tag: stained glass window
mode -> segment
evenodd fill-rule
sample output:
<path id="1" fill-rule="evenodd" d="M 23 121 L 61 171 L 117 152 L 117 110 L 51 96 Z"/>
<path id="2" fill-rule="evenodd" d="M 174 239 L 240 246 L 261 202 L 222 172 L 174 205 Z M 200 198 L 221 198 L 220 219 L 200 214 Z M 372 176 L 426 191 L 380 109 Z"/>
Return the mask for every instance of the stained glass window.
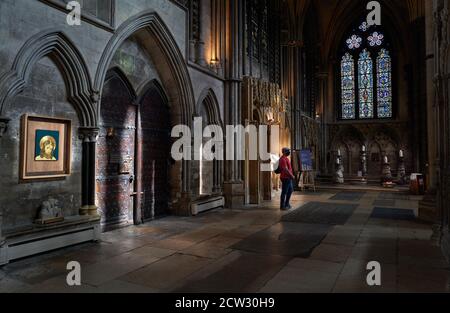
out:
<path id="1" fill-rule="evenodd" d="M 358 69 L 359 97 L 359 118 L 373 118 L 373 63 L 369 52 L 365 49 L 361 52 L 358 64 Z"/>
<path id="2" fill-rule="evenodd" d="M 375 32 L 370 36 L 368 37 L 369 45 L 373 47 L 376 46 L 381 46 L 383 42 L 384 36 L 383 34 L 376 32 Z"/>
<path id="3" fill-rule="evenodd" d="M 349 48 L 350 49 L 356 49 L 360 47 L 362 42 L 362 38 L 356 35 L 352 35 L 347 41 L 347 45 Z"/>
<path id="4" fill-rule="evenodd" d="M 367 21 L 362 20 L 352 26 L 342 43 L 342 48 L 340 66 L 337 70 L 340 75 L 341 90 L 340 97 L 340 105 L 339 110 L 341 119 L 346 120 L 350 120 L 384 118 L 393 118 L 395 114 L 393 94 L 392 74 L 393 62 L 391 55 L 389 38 L 382 27 L 378 25 L 368 25 Z"/>
<path id="5" fill-rule="evenodd" d="M 359 27 L 360 30 L 364 32 L 368 30 L 370 27 L 370 26 L 365 20 Z"/>
<path id="6" fill-rule="evenodd" d="M 354 62 L 353 57 L 347 52 L 343 57 L 341 63 L 341 77 L 342 99 L 342 119 L 355 119 L 355 85 Z"/>
<path id="7" fill-rule="evenodd" d="M 392 97 L 391 64 L 391 58 L 388 51 L 386 49 L 382 49 L 379 53 L 377 60 L 377 87 L 378 101 L 377 105 L 378 115 L 379 118 L 388 118 L 392 117 Z"/>

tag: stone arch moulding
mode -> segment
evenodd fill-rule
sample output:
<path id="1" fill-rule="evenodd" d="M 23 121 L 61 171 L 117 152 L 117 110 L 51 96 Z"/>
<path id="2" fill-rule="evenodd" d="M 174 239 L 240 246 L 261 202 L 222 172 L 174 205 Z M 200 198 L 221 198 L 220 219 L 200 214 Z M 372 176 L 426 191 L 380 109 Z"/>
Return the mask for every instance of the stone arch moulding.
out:
<path id="1" fill-rule="evenodd" d="M 171 115 L 177 118 L 172 123 L 179 123 L 191 127 L 195 110 L 195 104 L 194 95 L 190 78 L 184 57 L 171 33 L 158 14 L 153 11 L 146 11 L 132 17 L 123 23 L 117 30 L 108 43 L 100 60 L 94 83 L 94 87 L 100 94 L 100 100 L 106 74 L 109 66 L 115 53 L 122 43 L 128 38 L 133 35 L 145 32 L 145 44 L 151 47 L 151 49 L 147 49 L 151 57 L 158 61 L 157 69 L 161 76 L 163 83 L 172 84 L 169 86 L 165 85 L 166 90 L 170 92 L 168 95 L 170 100 L 169 104 L 171 108 Z M 190 191 L 190 165 L 188 160 L 183 160 L 181 173 L 182 183 L 181 190 L 183 194 L 189 197 Z M 99 110 L 101 103 L 98 103 L 97 111 Z"/>
<path id="2" fill-rule="evenodd" d="M 219 103 L 215 94 L 212 88 L 205 88 L 202 92 L 198 100 L 197 105 L 197 111 L 200 116 L 203 108 L 205 109 L 208 119 L 209 125 L 213 125 L 218 126 L 224 131 L 224 125 L 222 120 L 220 112 Z M 223 162 L 218 160 L 213 160 L 213 182 L 212 192 L 214 195 L 222 193 L 223 188 L 222 184 L 223 168 Z"/>
<path id="3" fill-rule="evenodd" d="M 81 127 L 96 127 L 97 123 L 97 116 L 95 104 L 95 99 L 88 69 L 84 60 L 80 53 L 72 42 L 64 33 L 57 31 L 51 31 L 47 30 L 34 36 L 25 43 L 20 50 L 17 55 L 12 66 L 11 70 L 0 77 L 0 116 L 3 114 L 6 106 L 13 97 L 23 91 L 28 80 L 33 67 L 37 61 L 46 56 L 50 57 L 60 69 L 61 73 L 65 80 L 67 90 L 68 100 L 74 107 L 78 115 Z"/>
<path id="4" fill-rule="evenodd" d="M 125 73 L 117 66 L 114 67 L 109 69 L 106 75 L 105 79 L 106 81 L 114 77 L 118 77 L 125 86 L 129 94 L 131 99 L 133 99 L 133 101 L 137 101 L 138 97 L 134 88 L 131 84 Z"/>
<path id="5" fill-rule="evenodd" d="M 195 109 L 194 102 L 194 97 L 190 78 L 184 58 L 176 42 L 167 27 L 157 13 L 152 11 L 147 11 L 131 18 L 120 26 L 113 37 L 109 41 L 100 61 L 96 75 L 94 84 L 95 90 L 98 90 L 101 94 L 106 74 L 114 54 L 123 42 L 128 38 L 141 30 L 147 30 L 151 40 L 156 43 L 155 48 L 159 54 L 163 56 L 164 59 L 170 68 L 170 73 L 174 78 L 179 96 L 171 100 L 180 104 L 181 122 L 189 126 L 192 124 L 192 117 Z"/>
<path id="6" fill-rule="evenodd" d="M 137 89 L 137 103 L 141 103 L 142 99 L 146 94 L 146 93 L 149 89 L 150 88 L 155 88 L 158 93 L 161 97 L 164 103 L 164 104 L 168 105 L 170 104 L 169 99 L 168 99 L 166 90 L 158 80 L 159 79 L 152 79 L 149 81 L 145 82 L 140 86 Z"/>
<path id="7" fill-rule="evenodd" d="M 197 112 L 200 113 L 201 111 L 201 107 L 203 103 L 206 108 L 210 124 L 221 126 L 223 129 L 223 123 L 221 117 L 218 100 L 212 88 L 205 88 L 201 94 L 197 103 Z"/>

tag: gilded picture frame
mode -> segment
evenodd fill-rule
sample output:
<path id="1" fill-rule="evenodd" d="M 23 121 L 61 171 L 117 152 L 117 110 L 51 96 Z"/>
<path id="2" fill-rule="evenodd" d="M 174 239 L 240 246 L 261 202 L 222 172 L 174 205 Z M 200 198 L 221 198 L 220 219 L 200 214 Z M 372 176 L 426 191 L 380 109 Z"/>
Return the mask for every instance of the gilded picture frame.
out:
<path id="1" fill-rule="evenodd" d="M 20 182 L 29 182 L 45 180 L 58 180 L 63 179 L 71 174 L 71 149 L 72 145 L 71 140 L 71 120 L 59 118 L 40 116 L 31 116 L 27 114 L 22 116 L 21 123 L 20 163 L 20 169 L 19 178 Z"/>

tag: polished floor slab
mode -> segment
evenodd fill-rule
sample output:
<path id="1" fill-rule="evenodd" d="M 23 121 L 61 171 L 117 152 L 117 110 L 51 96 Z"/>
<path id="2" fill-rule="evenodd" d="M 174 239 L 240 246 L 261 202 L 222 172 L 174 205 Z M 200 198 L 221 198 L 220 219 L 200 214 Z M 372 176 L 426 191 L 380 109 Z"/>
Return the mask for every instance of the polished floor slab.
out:
<path id="1" fill-rule="evenodd" d="M 97 293 L 138 292 L 142 293 L 171 292 L 206 293 L 225 292 L 353 293 L 402 292 L 450 292 L 450 268 L 437 246 L 431 240 L 431 226 L 412 219 L 404 220 L 388 214 L 381 216 L 372 215 L 374 208 L 394 208 L 401 213 L 416 214 L 420 197 L 399 193 L 366 191 L 357 193 L 326 190 L 316 192 L 295 193 L 292 198 L 293 210 L 286 212 L 279 210 L 277 201 L 266 202 L 259 206 L 208 212 L 195 217 L 168 217 L 138 226 L 131 226 L 104 233 L 98 243 L 88 243 L 17 261 L 0 268 L 0 292 L 68 292 Z M 72 260 L 81 264 L 81 286 L 71 287 L 66 284 L 67 264 Z M 371 261 L 379 262 L 381 271 L 381 286 L 367 285 L 368 265 Z"/>

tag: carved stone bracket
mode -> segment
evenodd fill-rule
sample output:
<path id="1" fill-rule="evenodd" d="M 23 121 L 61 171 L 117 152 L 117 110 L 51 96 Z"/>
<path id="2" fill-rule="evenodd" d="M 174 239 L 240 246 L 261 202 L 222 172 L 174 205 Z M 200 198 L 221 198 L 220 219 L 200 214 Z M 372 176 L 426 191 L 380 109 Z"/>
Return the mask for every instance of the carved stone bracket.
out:
<path id="1" fill-rule="evenodd" d="M 0 138 L 6 133 L 7 127 L 10 120 L 11 119 L 1 116 L 0 117 Z"/>
<path id="2" fill-rule="evenodd" d="M 79 139 L 83 141 L 84 142 L 96 142 L 99 134 L 99 128 L 93 127 L 80 127 L 79 130 Z"/>

